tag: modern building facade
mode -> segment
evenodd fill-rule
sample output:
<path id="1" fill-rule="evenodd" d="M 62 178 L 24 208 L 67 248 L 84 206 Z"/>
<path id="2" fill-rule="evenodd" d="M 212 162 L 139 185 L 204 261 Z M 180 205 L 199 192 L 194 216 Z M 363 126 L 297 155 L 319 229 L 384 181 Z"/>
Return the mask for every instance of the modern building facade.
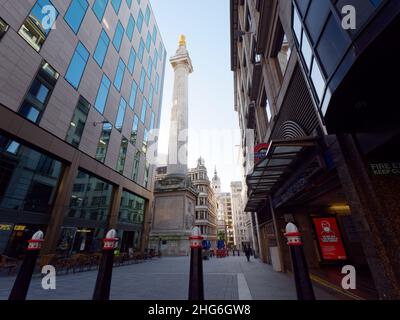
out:
<path id="1" fill-rule="evenodd" d="M 254 159 L 254 169 L 246 178 L 248 190 L 245 210 L 253 213 L 259 224 L 260 253 L 264 261 L 271 264 L 277 272 L 291 270 L 290 258 L 283 231 L 287 222 L 295 222 L 303 234 L 304 247 L 311 274 L 324 279 L 340 290 L 340 270 L 345 263 L 356 266 L 358 281 L 357 294 L 366 297 L 389 299 L 400 298 L 400 260 L 394 254 L 398 247 L 398 225 L 399 210 L 397 192 L 399 179 L 397 150 L 400 142 L 398 123 L 399 110 L 395 107 L 396 89 L 393 80 L 387 77 L 387 70 L 399 70 L 399 61 L 396 57 L 397 48 L 393 41 L 400 29 L 400 4 L 396 1 L 363 1 L 231 0 L 231 63 L 235 81 L 235 109 L 238 113 L 245 163 Z M 246 149 L 250 138 L 245 129 L 253 129 L 255 150 Z"/>
<path id="2" fill-rule="evenodd" d="M 205 240 L 209 240 L 213 248 L 217 246 L 217 202 L 215 194 L 210 182 L 204 160 L 205 159 L 199 158 L 197 162 L 196 168 L 189 169 L 189 176 L 192 182 L 193 186 L 199 192 L 195 209 L 196 215 L 195 225 L 201 229 L 201 233 Z"/>
<path id="3" fill-rule="evenodd" d="M 149 1 L 125 0 L 39 0 L 35 1 L 1 1 L 0 6 L 0 238 L 0 252 L 15 258 L 22 254 L 27 239 L 40 228 L 46 234 L 42 254 L 54 254 L 88 253 L 100 249 L 106 229 L 117 228 L 120 251 L 141 250 L 147 247 L 149 204 L 152 199 L 153 169 L 146 160 L 149 131 L 159 127 L 166 53 Z"/>

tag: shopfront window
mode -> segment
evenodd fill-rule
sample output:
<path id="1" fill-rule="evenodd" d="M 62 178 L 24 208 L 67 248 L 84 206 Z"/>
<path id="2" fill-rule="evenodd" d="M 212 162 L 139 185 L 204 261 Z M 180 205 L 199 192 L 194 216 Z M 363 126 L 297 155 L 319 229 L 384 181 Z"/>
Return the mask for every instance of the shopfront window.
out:
<path id="1" fill-rule="evenodd" d="M 80 170 L 75 180 L 67 217 L 86 220 L 92 220 L 106 223 L 111 203 L 112 193 L 112 185 L 103 180 L 96 177 L 84 171 Z"/>
<path id="2" fill-rule="evenodd" d="M 48 156 L 26 146 L 5 136 L 0 134 L 0 208 L 47 214 L 51 212 L 58 184 L 62 173 L 63 167 L 62 163 Z"/>
<path id="3" fill-rule="evenodd" d="M 62 255 L 66 256 L 70 256 L 75 254 L 84 253 L 90 253 L 97 252 L 101 251 L 105 234 L 105 230 L 101 228 L 97 228 L 75 227 L 63 227 L 61 231 L 61 235 L 57 245 L 56 251 Z"/>

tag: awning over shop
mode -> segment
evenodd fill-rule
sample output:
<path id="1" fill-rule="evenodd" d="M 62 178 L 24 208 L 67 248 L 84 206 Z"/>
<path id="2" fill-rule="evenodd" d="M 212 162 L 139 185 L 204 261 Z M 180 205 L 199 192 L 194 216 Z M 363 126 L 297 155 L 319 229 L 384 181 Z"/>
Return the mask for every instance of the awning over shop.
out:
<path id="1" fill-rule="evenodd" d="M 273 190 L 275 188 L 284 180 L 284 176 L 290 173 L 293 168 L 301 161 L 301 155 L 305 153 L 316 146 L 316 138 L 305 138 L 303 139 L 271 141 L 270 145 L 265 157 L 260 162 L 255 165 L 252 173 L 247 176 L 246 180 L 248 187 L 248 200 L 245 209 L 246 212 L 255 212 L 262 205 Z"/>

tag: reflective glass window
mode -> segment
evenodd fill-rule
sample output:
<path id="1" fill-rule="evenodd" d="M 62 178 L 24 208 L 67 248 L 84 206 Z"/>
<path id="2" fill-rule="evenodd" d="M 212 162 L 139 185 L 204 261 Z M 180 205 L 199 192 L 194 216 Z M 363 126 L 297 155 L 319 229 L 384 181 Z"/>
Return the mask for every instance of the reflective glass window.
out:
<path id="1" fill-rule="evenodd" d="M 51 2 L 48 0 L 37 0 L 28 16 L 22 25 L 18 33 L 37 51 L 39 51 L 51 30 L 58 16 L 58 12 Z"/>
<path id="2" fill-rule="evenodd" d="M 92 9 L 99 22 L 101 22 L 104 16 L 105 11 L 108 3 L 108 0 L 95 0 Z"/>
<path id="3" fill-rule="evenodd" d="M 90 109 L 90 105 L 88 101 L 81 96 L 80 96 L 71 121 L 66 137 L 66 141 L 76 147 L 78 147 L 80 143 Z"/>
<path id="4" fill-rule="evenodd" d="M 68 9 L 64 17 L 65 20 L 75 34 L 77 34 L 80 28 L 82 22 L 85 16 L 87 10 L 89 6 L 89 4 L 87 0 L 72 0 Z"/>
<path id="5" fill-rule="evenodd" d="M 66 73 L 65 79 L 76 89 L 78 88 L 89 58 L 89 53 L 87 49 L 83 45 L 80 41 L 76 48 L 76 49 Z"/>
<path id="6" fill-rule="evenodd" d="M 95 108 L 102 114 L 103 114 L 106 104 L 110 87 L 111 83 L 107 76 L 104 74 L 101 81 L 96 100 L 95 104 Z"/>
<path id="7" fill-rule="evenodd" d="M 104 163 L 106 156 L 110 139 L 111 134 L 112 130 L 112 124 L 107 122 L 103 124 L 102 130 L 98 144 L 98 146 L 96 152 L 96 159 Z"/>
<path id="8" fill-rule="evenodd" d="M 107 52 L 110 41 L 109 37 L 108 36 L 104 29 L 102 29 L 102 31 L 98 40 L 95 52 L 93 57 L 94 59 L 100 67 L 100 69 L 103 65 Z"/>

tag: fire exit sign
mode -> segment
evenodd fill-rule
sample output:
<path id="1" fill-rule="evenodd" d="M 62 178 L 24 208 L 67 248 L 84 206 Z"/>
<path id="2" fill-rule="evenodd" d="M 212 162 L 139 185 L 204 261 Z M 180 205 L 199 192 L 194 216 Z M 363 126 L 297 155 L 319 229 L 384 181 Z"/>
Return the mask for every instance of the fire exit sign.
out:
<path id="1" fill-rule="evenodd" d="M 372 174 L 377 176 L 388 175 L 400 175 L 400 162 L 383 162 L 379 163 L 370 163 L 370 167 Z"/>

